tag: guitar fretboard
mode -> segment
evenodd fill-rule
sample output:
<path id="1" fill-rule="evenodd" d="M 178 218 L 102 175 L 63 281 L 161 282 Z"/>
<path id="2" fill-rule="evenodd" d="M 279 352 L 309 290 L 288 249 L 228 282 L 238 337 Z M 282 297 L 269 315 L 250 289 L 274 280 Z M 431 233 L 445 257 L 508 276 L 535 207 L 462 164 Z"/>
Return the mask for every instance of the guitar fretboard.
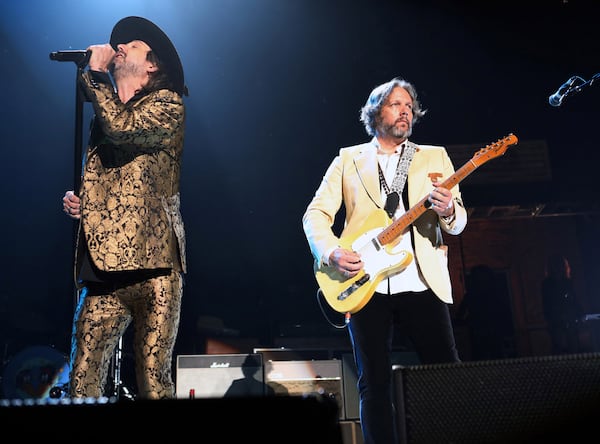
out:
<path id="1" fill-rule="evenodd" d="M 441 183 L 441 187 L 450 189 L 459 183 L 481 165 L 491 159 L 503 154 L 508 146 L 517 143 L 517 137 L 511 134 L 488 147 L 482 149 L 471 159 L 460 168 L 451 176 Z M 426 196 L 399 218 L 377 235 L 377 239 L 381 245 L 386 245 L 392 242 L 399 236 L 427 210 L 431 206 L 427 196 Z"/>

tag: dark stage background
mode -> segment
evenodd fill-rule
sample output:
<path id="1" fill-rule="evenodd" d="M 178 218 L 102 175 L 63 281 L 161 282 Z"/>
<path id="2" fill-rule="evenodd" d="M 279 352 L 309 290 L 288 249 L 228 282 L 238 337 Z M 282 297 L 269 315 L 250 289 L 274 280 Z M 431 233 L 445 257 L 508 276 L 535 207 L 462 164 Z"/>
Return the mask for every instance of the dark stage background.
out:
<path id="1" fill-rule="evenodd" d="M 527 2 L 279 0 L 68 1 L 25 0 L 0 3 L 0 79 L 2 170 L 0 180 L 3 208 L 0 301 L 0 339 L 2 363 L 26 347 L 43 344 L 67 353 L 74 298 L 72 281 L 73 223 L 62 213 L 61 196 L 73 186 L 75 107 L 75 64 L 50 61 L 50 51 L 85 48 L 90 44 L 107 42 L 112 26 L 125 15 L 141 15 L 154 21 L 168 33 L 180 52 L 189 89 L 185 155 L 182 183 L 182 209 L 187 231 L 189 271 L 186 282 L 181 330 L 177 353 L 189 354 L 203 351 L 199 320 L 217 318 L 216 328 L 234 336 L 256 338 L 260 346 L 270 346 L 274 338 L 298 327 L 321 335 L 331 330 L 318 308 L 311 258 L 301 227 L 301 216 L 329 163 L 340 147 L 368 140 L 357 116 L 372 87 L 399 75 L 415 83 L 429 114 L 416 126 L 412 140 L 419 143 L 484 146 L 512 132 L 522 141 L 546 140 L 554 177 L 544 193 L 571 194 L 597 203 L 597 137 L 600 89 L 596 84 L 567 99 L 560 108 L 550 107 L 547 98 L 573 74 L 588 79 L 600 70 L 596 13 L 585 2 L 552 0 L 538 6 L 526 6 Z M 466 204 L 517 201 L 527 196 L 527 189 L 511 193 L 466 193 Z M 85 133 L 89 111 L 86 106 Z"/>

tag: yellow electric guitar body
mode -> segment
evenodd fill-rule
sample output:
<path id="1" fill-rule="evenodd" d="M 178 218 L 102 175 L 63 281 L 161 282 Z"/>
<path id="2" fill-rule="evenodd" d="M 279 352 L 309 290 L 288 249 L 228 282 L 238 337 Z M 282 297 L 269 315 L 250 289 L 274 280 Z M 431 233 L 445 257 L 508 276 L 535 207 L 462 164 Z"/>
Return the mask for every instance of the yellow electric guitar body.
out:
<path id="1" fill-rule="evenodd" d="M 354 313 L 363 308 L 370 299 L 379 283 L 385 278 L 404 269 L 412 260 L 412 253 L 403 250 L 394 252 L 394 248 L 401 238 L 387 245 L 378 245 L 377 236 L 389 225 L 390 220 L 384 210 L 378 210 L 371 214 L 363 226 L 364 231 L 354 236 L 350 235 L 340 238 L 340 247 L 359 252 L 365 267 L 355 276 L 349 279 L 339 272 L 333 267 L 325 265 L 316 270 L 315 276 L 321 290 L 328 304 L 335 310 L 341 313 Z"/>

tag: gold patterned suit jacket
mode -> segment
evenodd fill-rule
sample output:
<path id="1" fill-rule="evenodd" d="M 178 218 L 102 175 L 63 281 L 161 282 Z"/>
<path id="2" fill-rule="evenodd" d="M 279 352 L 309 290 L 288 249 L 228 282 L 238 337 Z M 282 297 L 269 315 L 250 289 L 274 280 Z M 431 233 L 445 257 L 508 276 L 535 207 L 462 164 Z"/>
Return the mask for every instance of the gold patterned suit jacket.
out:
<path id="1" fill-rule="evenodd" d="M 317 267 L 321 266 L 324 255 L 339 245 L 339 239 L 333 231 L 336 215 L 343 202 L 345 209 L 345 217 L 343 230 L 339 237 L 351 236 L 363 232 L 362 225 L 375 210 L 383 208 L 385 204 L 382 200 L 378 172 L 377 148 L 374 140 L 368 143 L 342 148 L 332 162 L 326 172 L 321 183 L 303 215 L 303 228 Z M 442 301 L 452 303 L 452 292 L 447 260 L 447 247 L 443 242 L 442 231 L 453 235 L 462 233 L 468 220 L 458 185 L 452 189 L 456 218 L 448 225 L 432 211 L 428 210 L 419 217 L 411 226 L 414 241 L 415 255 L 422 274 L 428 285 Z M 409 168 L 407 180 L 409 209 L 415 205 L 432 190 L 432 179 L 435 178 L 441 182 L 456 172 L 444 147 L 429 145 L 417 145 L 415 153 Z"/>
<path id="2" fill-rule="evenodd" d="M 185 110 L 182 97 L 170 90 L 161 90 L 138 96 L 123 105 L 107 75 L 87 71 L 80 76 L 80 84 L 93 107 L 95 116 L 83 168 L 80 191 L 81 211 L 76 261 L 76 271 L 81 260 L 82 242 L 86 243 L 90 259 L 99 270 L 106 272 L 173 268 L 185 272 L 186 266 L 184 225 L 180 211 L 180 178 L 184 136 Z"/>

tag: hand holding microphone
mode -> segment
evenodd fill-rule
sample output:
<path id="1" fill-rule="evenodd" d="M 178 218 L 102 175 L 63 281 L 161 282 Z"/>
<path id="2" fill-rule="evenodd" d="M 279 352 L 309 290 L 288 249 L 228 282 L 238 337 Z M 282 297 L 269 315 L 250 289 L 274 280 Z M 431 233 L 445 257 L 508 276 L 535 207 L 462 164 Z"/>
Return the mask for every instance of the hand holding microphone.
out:
<path id="1" fill-rule="evenodd" d="M 116 53 L 110 44 L 106 43 L 107 44 L 93 45 L 84 50 L 66 50 L 51 52 L 49 56 L 51 60 L 62 62 L 72 62 L 76 63 L 78 67 L 82 68 L 89 64 L 90 64 L 90 69 L 104 72 L 108 71 L 108 68 L 112 62 Z"/>
<path id="2" fill-rule="evenodd" d="M 104 44 L 94 45 L 88 47 L 88 51 L 91 51 L 91 56 L 89 60 L 89 69 L 95 71 L 108 72 L 110 66 L 113 62 L 116 53 L 112 46 L 108 43 Z"/>

